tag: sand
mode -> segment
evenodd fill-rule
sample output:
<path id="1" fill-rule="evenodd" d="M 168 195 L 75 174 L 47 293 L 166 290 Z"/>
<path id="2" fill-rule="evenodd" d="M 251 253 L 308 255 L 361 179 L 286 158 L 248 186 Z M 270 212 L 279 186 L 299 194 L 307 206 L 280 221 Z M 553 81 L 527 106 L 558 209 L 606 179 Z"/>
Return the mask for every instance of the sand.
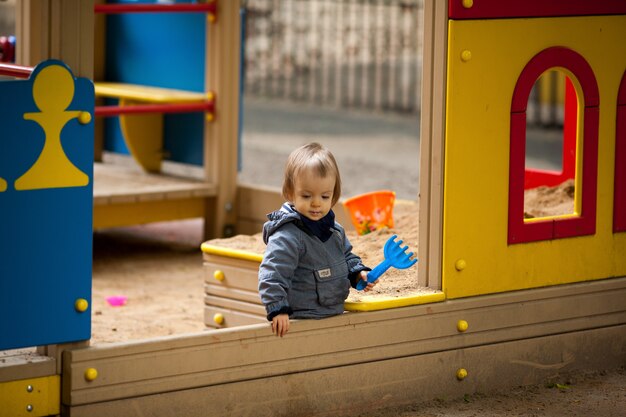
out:
<path id="1" fill-rule="evenodd" d="M 94 251 L 92 313 L 92 343 L 100 343 L 139 340 L 152 337 L 195 332 L 205 329 L 203 315 L 204 296 L 202 258 L 200 249 L 202 224 L 198 219 L 105 230 L 94 234 Z M 393 217 L 395 223 L 393 229 L 381 229 L 366 235 L 349 232 L 348 236 L 356 252 L 367 266 L 373 267 L 383 260 L 383 245 L 391 235 L 396 234 L 416 255 L 418 250 L 418 206 L 416 202 L 398 201 L 394 208 Z M 571 181 L 556 187 L 541 187 L 526 193 L 526 210 L 528 216 L 541 216 L 567 213 L 573 209 Z M 405 270 L 390 269 L 383 276 L 374 290 L 368 293 L 368 297 L 401 297 L 433 292 L 429 289 L 417 286 L 417 265 Z M 209 242 L 215 245 L 263 254 L 265 248 L 260 233 L 252 236 L 242 235 L 227 239 L 217 239 Z M 113 307 L 105 300 L 112 296 L 122 296 L 127 298 L 126 305 Z M 363 293 L 352 289 L 348 301 L 358 301 Z"/>

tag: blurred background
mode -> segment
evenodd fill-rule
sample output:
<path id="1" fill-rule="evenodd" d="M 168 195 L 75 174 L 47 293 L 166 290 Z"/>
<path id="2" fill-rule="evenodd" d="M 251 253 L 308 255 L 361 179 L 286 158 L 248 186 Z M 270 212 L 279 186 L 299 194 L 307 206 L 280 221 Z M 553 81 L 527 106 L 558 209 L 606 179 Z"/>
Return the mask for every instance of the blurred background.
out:
<path id="1" fill-rule="evenodd" d="M 240 151 L 239 180 L 247 184 L 277 187 L 281 185 L 283 164 L 290 150 L 309 141 L 318 141 L 332 150 L 340 164 L 346 197 L 378 189 L 392 189 L 402 199 L 416 200 L 419 192 L 419 150 L 422 61 L 423 0 L 242 0 L 242 107 L 239 143 Z M 526 167 L 560 170 L 562 165 L 564 76 L 556 70 L 543 75 L 537 82 L 528 103 Z M 0 0 L 0 61 L 11 62 L 14 58 L 16 0 Z"/>

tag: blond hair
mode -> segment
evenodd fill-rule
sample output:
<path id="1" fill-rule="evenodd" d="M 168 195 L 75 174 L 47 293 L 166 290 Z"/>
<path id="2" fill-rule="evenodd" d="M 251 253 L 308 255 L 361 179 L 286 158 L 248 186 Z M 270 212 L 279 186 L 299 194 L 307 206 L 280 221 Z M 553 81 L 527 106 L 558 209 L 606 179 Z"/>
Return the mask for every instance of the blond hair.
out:
<path id="1" fill-rule="evenodd" d="M 341 193 L 341 179 L 337 163 L 332 153 L 327 149 L 318 143 L 312 142 L 295 149 L 288 158 L 285 168 L 282 192 L 283 197 L 287 200 L 292 200 L 295 187 L 295 181 L 302 171 L 306 169 L 311 169 L 322 178 L 326 178 L 329 175 L 334 175 L 335 179 L 335 184 L 333 192 L 332 206 L 339 200 Z"/>

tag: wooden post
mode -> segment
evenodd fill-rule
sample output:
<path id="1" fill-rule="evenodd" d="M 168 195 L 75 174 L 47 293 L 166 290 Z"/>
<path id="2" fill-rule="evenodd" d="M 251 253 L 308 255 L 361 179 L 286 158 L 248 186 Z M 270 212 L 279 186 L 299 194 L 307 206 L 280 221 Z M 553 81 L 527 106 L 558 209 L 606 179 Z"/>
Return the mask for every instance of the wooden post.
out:
<path id="1" fill-rule="evenodd" d="M 240 36 L 240 0 L 235 0 L 219 1 L 216 23 L 207 23 L 207 39 L 205 90 L 215 92 L 216 104 L 215 120 L 206 122 L 204 141 L 204 162 L 206 179 L 218 185 L 218 193 L 216 198 L 209 199 L 205 217 L 205 238 L 233 235 L 236 219 L 237 166 L 239 115 L 239 74 L 241 41 Z"/>
<path id="2" fill-rule="evenodd" d="M 441 290 L 442 260 L 443 206 L 443 193 L 445 113 L 448 2 L 431 0 L 426 0 L 424 6 L 424 43 L 420 146 L 419 242 L 419 258 L 418 281 L 419 285 Z"/>
<path id="3" fill-rule="evenodd" d="M 93 78 L 94 56 L 94 23 L 93 0 L 18 0 L 16 4 L 16 62 L 21 65 L 34 66 L 47 59 L 59 59 L 68 65 L 76 77 Z"/>

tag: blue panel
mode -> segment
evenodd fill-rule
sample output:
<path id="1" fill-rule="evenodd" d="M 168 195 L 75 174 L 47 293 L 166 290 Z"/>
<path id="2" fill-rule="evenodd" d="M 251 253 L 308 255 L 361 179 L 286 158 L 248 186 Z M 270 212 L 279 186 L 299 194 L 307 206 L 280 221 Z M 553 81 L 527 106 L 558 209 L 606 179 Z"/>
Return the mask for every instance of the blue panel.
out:
<path id="1" fill-rule="evenodd" d="M 128 155 L 129 151 L 123 137 L 120 126 L 119 117 L 109 117 L 104 119 L 105 132 L 104 141 L 104 148 L 107 150 L 123 154 Z M 105 99 L 105 105 L 118 105 L 118 100 L 110 99 Z"/>
<path id="2" fill-rule="evenodd" d="M 111 15 L 107 16 L 106 80 L 110 81 L 179 89 L 198 92 L 204 92 L 205 56 L 205 27 L 207 18 L 205 13 L 132 13 Z M 198 165 L 202 165 L 203 145 L 203 115 L 197 113 L 183 116 L 174 115 L 166 116 L 164 136 L 165 150 L 170 160 Z M 107 123 L 105 137 L 105 149 L 117 152 L 127 153 L 124 145 L 120 143 L 121 133 L 111 123 Z M 116 1 L 116 3 L 138 3 L 129 1 Z M 141 3 L 153 3 L 153 1 L 144 1 Z"/>
<path id="3" fill-rule="evenodd" d="M 6 182 L 6 188 L 0 192 L 0 350 L 21 347 L 60 343 L 89 339 L 91 330 L 91 309 L 81 313 L 74 309 L 75 300 L 82 298 L 91 303 L 93 181 L 93 120 L 87 124 L 80 124 L 72 111 L 88 111 L 93 117 L 94 105 L 93 83 L 85 78 L 73 79 L 67 68 L 59 61 L 46 61 L 38 66 L 29 80 L 0 81 L 0 177 Z M 51 108 L 40 99 L 35 104 L 33 88 L 34 81 L 47 67 L 57 69 L 74 83 L 73 99 L 71 89 L 55 88 L 53 84 L 43 84 L 48 97 L 59 97 L 66 93 L 69 105 L 58 107 L 56 98 Z M 50 123 L 40 115 L 53 113 L 58 123 Z M 77 177 L 85 182 L 80 184 L 73 180 Z"/>

